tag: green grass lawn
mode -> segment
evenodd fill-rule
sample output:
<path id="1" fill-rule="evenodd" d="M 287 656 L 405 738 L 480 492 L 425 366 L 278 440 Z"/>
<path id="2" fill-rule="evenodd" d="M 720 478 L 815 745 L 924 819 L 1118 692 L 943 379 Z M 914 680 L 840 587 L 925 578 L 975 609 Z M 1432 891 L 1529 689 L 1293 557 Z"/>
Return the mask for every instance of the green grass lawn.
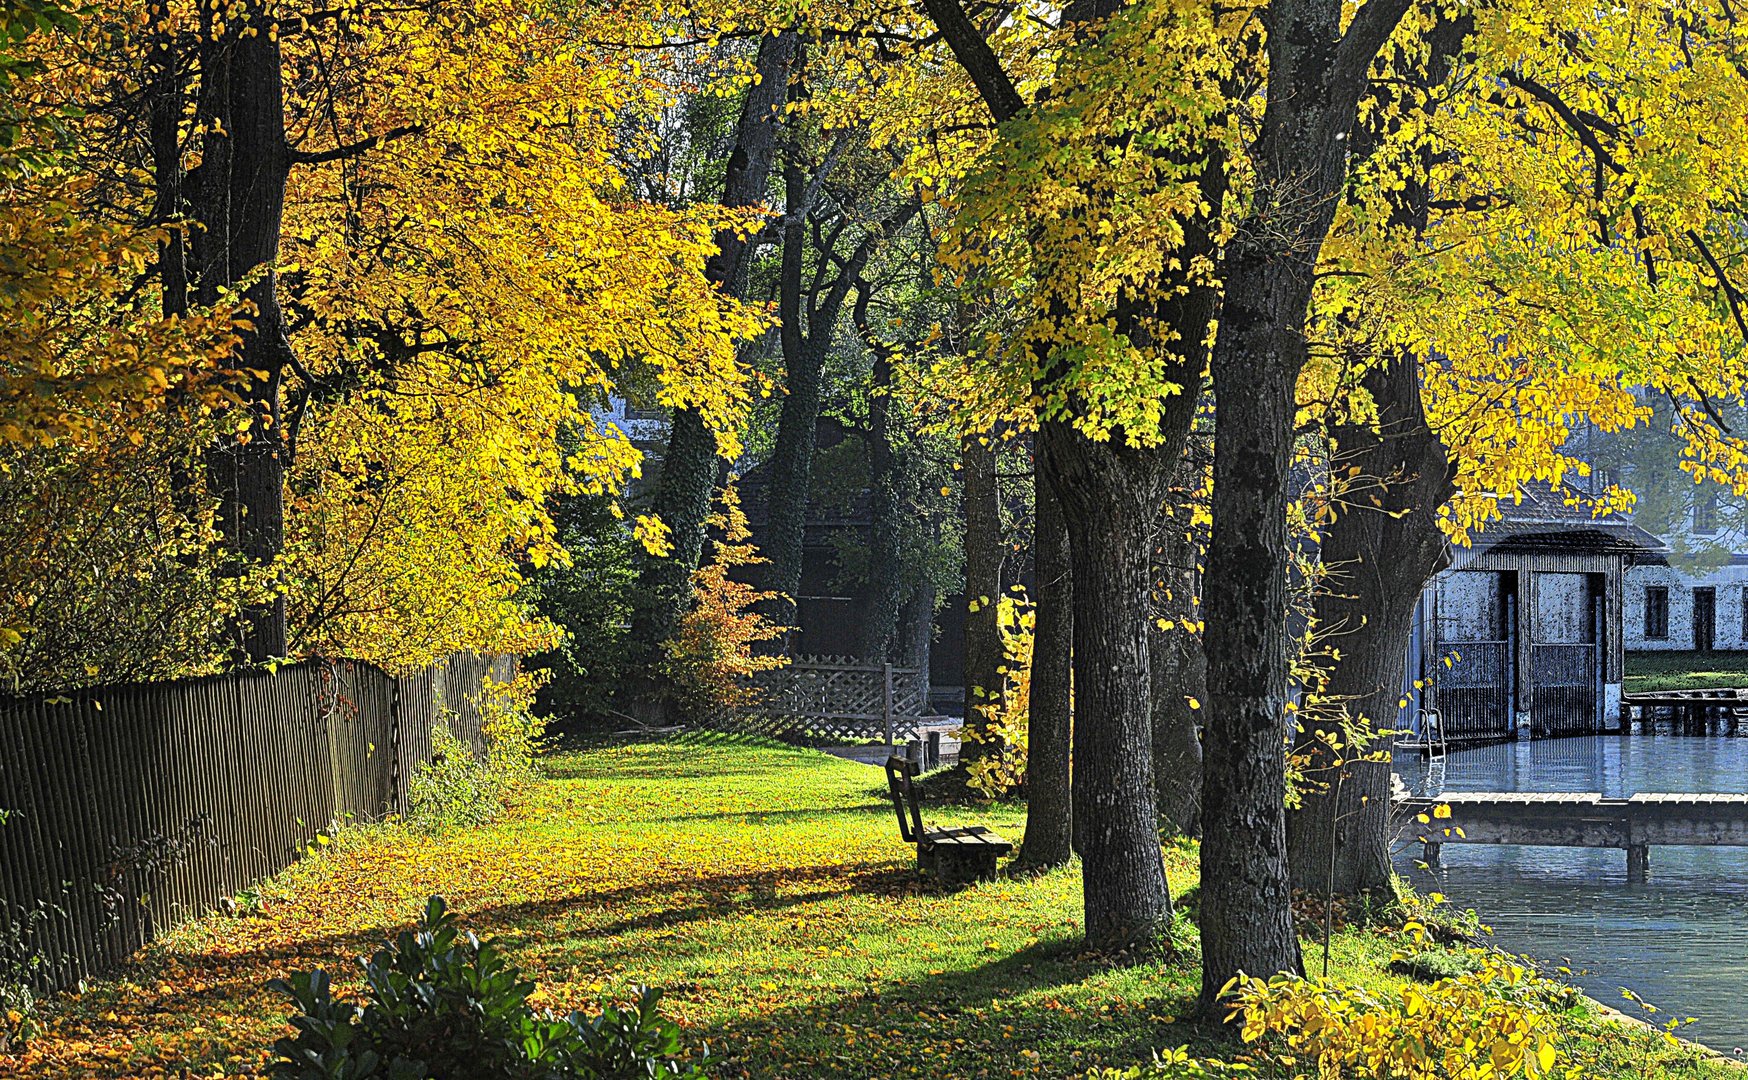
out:
<path id="1" fill-rule="evenodd" d="M 1646 652 L 1626 654 L 1624 689 L 1626 693 L 1748 687 L 1748 651 L 1721 651 L 1707 652 L 1681 651 L 1677 652 Z"/>
<path id="2" fill-rule="evenodd" d="M 410 922 L 429 893 L 444 894 L 470 929 L 503 939 L 540 985 L 538 1004 L 587 1009 L 640 983 L 667 987 L 671 1013 L 716 1056 L 716 1078 L 1080 1076 L 1093 1066 L 1144 1063 L 1155 1049 L 1189 1043 L 1228 1056 L 1242 1052 L 1187 1019 L 1199 981 L 1192 960 L 1115 967 L 1081 953 L 1078 870 L 943 893 L 919 881 L 883 796 L 879 771 L 809 751 L 725 738 L 588 750 L 549 761 L 548 777 L 512 815 L 489 827 L 437 836 L 391 827 L 356 830 L 262 889 L 266 905 L 260 916 L 206 919 L 150 949 L 131 970 L 51 1005 L 47 1032 L 24 1057 L 0 1058 L 0 1076 L 225 1076 L 251 1073 L 284 1025 L 285 1008 L 261 984 L 287 970 L 321 964 L 355 982 L 353 960 L 386 932 Z M 1664 1071 L 1678 1054 L 1642 1034 L 1574 1015 L 1573 1054 L 1595 1076 L 1636 1077 L 1738 1075 L 1718 1064 Z M 1403 936 L 1394 932 L 1343 930 L 1334 941 L 1335 975 L 1383 991 L 1400 985 L 1383 967 Z M 940 823 L 989 824 L 1014 839 L 1023 831 L 1023 809 L 1010 805 L 932 810 Z M 1179 893 L 1196 883 L 1195 848 L 1183 844 L 1166 850 L 1172 886 Z"/>

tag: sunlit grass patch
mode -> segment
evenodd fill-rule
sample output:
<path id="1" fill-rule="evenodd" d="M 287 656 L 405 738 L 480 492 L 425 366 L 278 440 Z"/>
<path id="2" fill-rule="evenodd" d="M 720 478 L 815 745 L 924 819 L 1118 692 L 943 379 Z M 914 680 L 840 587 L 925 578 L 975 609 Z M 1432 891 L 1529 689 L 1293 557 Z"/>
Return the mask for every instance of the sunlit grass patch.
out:
<path id="1" fill-rule="evenodd" d="M 383 934 L 411 922 L 430 893 L 445 895 L 468 929 L 500 938 L 541 987 L 534 1003 L 555 1009 L 591 1007 L 646 983 L 668 988 L 667 1010 L 715 1055 L 717 1078 L 1079 1076 L 1091 1067 L 1146 1062 L 1154 1048 L 1193 1043 L 1202 1053 L 1241 1054 L 1189 1020 L 1200 976 L 1182 959 L 1118 966 L 1080 952 L 1080 875 L 1077 867 L 945 893 L 917 879 L 911 849 L 901 843 L 878 769 L 752 739 L 696 738 L 593 750 L 552 759 L 547 778 L 512 813 L 486 827 L 440 834 L 388 826 L 355 830 L 262 888 L 258 916 L 208 919 L 157 945 L 127 972 L 52 1006 L 47 1033 L 24 1058 L 0 1059 L 0 1077 L 220 1076 L 249 1073 L 284 1027 L 285 1007 L 262 984 L 292 969 L 323 965 L 344 981 Z M 1403 983 L 1386 969 L 1398 935 L 1344 929 L 1333 940 L 1332 974 L 1382 994 Z M 1659 1076 L 1656 1044 L 1636 1033 L 1581 1044 L 1602 1076 Z M 928 807 L 931 822 L 990 825 L 1015 840 L 1023 834 L 1024 807 L 1010 804 Z M 1196 882 L 1195 845 L 1177 842 L 1166 848 L 1167 873 L 1179 894 Z"/>

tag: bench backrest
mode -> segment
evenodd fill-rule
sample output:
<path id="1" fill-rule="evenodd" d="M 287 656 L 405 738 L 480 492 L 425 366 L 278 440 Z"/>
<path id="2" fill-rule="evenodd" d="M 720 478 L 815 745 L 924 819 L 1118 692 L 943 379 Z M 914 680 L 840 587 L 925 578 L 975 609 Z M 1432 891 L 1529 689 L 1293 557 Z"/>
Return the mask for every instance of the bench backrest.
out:
<path id="1" fill-rule="evenodd" d="M 902 839 L 909 843 L 917 843 L 923 834 L 923 830 L 917 798 L 912 779 L 916 774 L 918 767 L 916 763 L 901 757 L 889 756 L 885 767 L 889 785 L 889 791 L 898 821 Z"/>

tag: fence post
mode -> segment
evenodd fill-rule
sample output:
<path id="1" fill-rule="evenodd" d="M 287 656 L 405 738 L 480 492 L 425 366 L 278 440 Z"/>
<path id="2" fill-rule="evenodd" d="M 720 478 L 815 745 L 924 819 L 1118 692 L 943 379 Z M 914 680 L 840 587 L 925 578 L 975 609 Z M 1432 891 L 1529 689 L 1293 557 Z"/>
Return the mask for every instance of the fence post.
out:
<path id="1" fill-rule="evenodd" d="M 889 661 L 883 665 L 883 716 L 886 742 L 890 750 L 896 748 L 893 709 L 894 699 L 893 666 Z"/>

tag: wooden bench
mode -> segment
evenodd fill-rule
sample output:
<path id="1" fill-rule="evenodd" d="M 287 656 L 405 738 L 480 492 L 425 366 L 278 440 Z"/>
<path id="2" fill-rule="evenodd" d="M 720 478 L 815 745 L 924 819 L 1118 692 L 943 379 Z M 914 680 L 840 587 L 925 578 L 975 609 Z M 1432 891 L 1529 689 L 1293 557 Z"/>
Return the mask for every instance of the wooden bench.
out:
<path id="1" fill-rule="evenodd" d="M 999 858 L 1011 852 L 1012 844 L 989 829 L 979 826 L 960 828 L 928 830 L 923 827 L 913 779 L 919 770 L 917 763 L 900 757 L 888 757 L 885 768 L 902 839 L 917 846 L 917 864 L 920 871 L 952 885 L 995 879 Z"/>

